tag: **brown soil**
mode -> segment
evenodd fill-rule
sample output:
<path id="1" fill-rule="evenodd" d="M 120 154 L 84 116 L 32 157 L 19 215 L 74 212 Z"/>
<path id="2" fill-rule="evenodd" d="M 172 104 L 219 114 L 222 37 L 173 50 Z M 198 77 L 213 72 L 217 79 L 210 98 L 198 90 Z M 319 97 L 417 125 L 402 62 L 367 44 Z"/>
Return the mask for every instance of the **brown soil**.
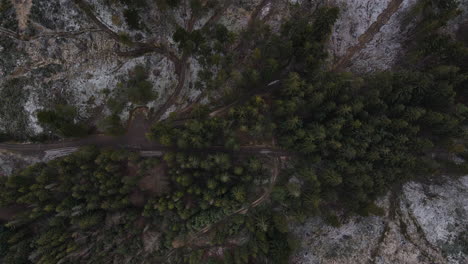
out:
<path id="1" fill-rule="evenodd" d="M 11 0 L 12 3 L 15 8 L 17 16 L 18 24 L 19 29 L 22 31 L 26 30 L 29 16 L 32 5 L 32 0 Z"/>
<path id="2" fill-rule="evenodd" d="M 8 221 L 12 220 L 14 216 L 15 216 L 19 213 L 24 212 L 26 208 L 16 205 L 17 206 L 1 207 L 0 210 L 0 221 Z"/>
<path id="3" fill-rule="evenodd" d="M 136 190 L 132 192 L 129 199 L 131 204 L 136 207 L 142 207 L 146 204 L 146 200 L 144 195 L 141 191 L 137 190 Z"/>
<path id="4" fill-rule="evenodd" d="M 136 108 L 130 115 L 128 123 L 127 131 L 125 136 L 127 144 L 133 146 L 142 146 L 150 144 L 149 140 L 146 137 L 146 133 L 149 132 L 151 125 L 146 115 L 147 109 L 145 108 Z"/>
<path id="5" fill-rule="evenodd" d="M 150 170 L 148 174 L 143 177 L 138 184 L 139 188 L 143 191 L 149 192 L 151 194 L 159 196 L 169 191 L 169 180 L 166 172 L 167 170 L 167 163 L 163 163 Z"/>
<path id="6" fill-rule="evenodd" d="M 457 38 L 461 41 L 467 44 L 468 44 L 468 21 L 464 21 L 460 26 L 457 32 Z"/>

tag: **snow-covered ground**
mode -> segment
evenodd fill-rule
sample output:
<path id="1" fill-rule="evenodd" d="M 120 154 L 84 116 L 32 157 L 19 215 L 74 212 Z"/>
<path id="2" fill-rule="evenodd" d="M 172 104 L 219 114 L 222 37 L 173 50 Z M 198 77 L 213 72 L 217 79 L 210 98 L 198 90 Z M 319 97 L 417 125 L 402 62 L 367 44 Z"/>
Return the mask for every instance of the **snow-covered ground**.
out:
<path id="1" fill-rule="evenodd" d="M 295 227 L 295 234 L 301 239 L 301 245 L 292 262 L 298 264 L 363 264 L 368 263 L 391 264 L 407 264 L 414 263 L 421 264 L 444 263 L 459 264 L 468 263 L 468 203 L 468 175 L 457 179 L 446 178 L 444 184 L 425 184 L 413 182 L 404 185 L 403 191 L 394 198 L 396 202 L 396 208 L 390 209 L 390 197 L 386 196 L 379 204 L 387 211 L 386 216 L 353 217 L 340 227 L 336 228 L 327 225 L 318 217 L 310 219 L 302 226 Z"/>

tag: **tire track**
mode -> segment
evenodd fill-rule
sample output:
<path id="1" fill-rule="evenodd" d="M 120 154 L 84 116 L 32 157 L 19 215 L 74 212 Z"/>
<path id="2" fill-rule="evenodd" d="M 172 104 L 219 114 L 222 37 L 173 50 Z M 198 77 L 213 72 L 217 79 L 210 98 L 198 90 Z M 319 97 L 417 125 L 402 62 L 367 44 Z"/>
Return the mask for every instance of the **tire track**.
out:
<path id="1" fill-rule="evenodd" d="M 352 64 L 351 59 L 359 52 L 364 49 L 369 42 L 373 40 L 376 34 L 380 32 L 381 28 L 388 23 L 390 19 L 399 9 L 404 0 L 392 0 L 388 5 L 384 11 L 379 15 L 377 19 L 358 39 L 358 43 L 347 50 L 346 54 L 339 59 L 332 67 L 332 71 L 339 71 L 345 68 L 350 66 Z"/>

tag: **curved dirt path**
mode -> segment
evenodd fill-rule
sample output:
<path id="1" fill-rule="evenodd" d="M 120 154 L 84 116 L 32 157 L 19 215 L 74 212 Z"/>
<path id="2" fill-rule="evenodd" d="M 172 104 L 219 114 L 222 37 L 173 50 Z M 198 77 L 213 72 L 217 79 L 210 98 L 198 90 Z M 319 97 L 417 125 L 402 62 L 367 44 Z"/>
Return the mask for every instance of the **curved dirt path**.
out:
<path id="1" fill-rule="evenodd" d="M 153 122 L 157 122 L 164 114 L 170 107 L 176 103 L 181 92 L 184 86 L 186 81 L 188 64 L 187 65 L 188 56 L 184 55 L 178 69 L 175 70 L 177 71 L 179 76 L 177 85 L 175 89 L 175 90 L 166 101 L 156 112 L 151 119 Z"/>
<path id="2" fill-rule="evenodd" d="M 377 33 L 379 33 L 382 27 L 388 23 L 390 19 L 399 9 L 404 0 L 392 0 L 388 5 L 384 11 L 379 15 L 377 19 L 358 39 L 358 43 L 347 50 L 346 54 L 339 59 L 332 67 L 332 71 L 338 71 L 350 66 L 352 58 L 359 52 L 364 49 L 369 42 L 373 40 Z"/>

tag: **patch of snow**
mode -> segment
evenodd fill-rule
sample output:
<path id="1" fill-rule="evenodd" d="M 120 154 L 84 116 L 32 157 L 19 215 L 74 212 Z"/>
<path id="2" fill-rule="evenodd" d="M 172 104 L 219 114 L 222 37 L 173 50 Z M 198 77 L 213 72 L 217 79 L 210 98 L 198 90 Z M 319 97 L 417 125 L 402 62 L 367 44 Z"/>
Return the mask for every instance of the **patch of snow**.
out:
<path id="1" fill-rule="evenodd" d="M 460 177 L 459 181 L 464 187 L 464 188 L 468 189 L 468 176 L 465 176 L 461 178 Z"/>
<path id="2" fill-rule="evenodd" d="M 364 49 L 353 58 L 353 70 L 359 72 L 370 72 L 378 70 L 386 70 L 391 68 L 395 63 L 404 50 L 404 42 L 407 38 L 408 30 L 411 29 L 411 25 L 405 28 L 402 24 L 402 21 L 407 13 L 418 0 L 404 0 L 400 8 L 390 19 L 388 23 L 381 28 L 380 32 L 376 34 L 373 40 L 368 43 Z"/>
<path id="3" fill-rule="evenodd" d="M 378 217 L 370 217 L 365 219 L 359 218 L 354 218 L 349 221 L 338 228 L 328 226 L 320 217 L 314 217 L 306 222 L 304 225 L 294 230 L 294 233 L 301 238 L 301 249 L 293 258 L 291 263 L 300 264 L 330 263 L 364 263 L 368 261 L 368 257 L 372 251 L 369 245 L 377 244 L 380 236 L 384 229 L 384 223 L 382 218 Z"/>
<path id="4" fill-rule="evenodd" d="M 461 232 L 460 228 L 465 228 L 468 224 L 468 189 L 460 188 L 455 182 L 451 181 L 443 186 L 436 185 L 424 186 L 418 183 L 410 183 L 404 186 L 404 198 L 408 201 L 409 207 L 424 232 L 427 239 L 435 246 L 441 241 L 449 241 L 455 232 Z M 468 180 L 468 175 L 461 180 L 462 181 Z"/>
<path id="5" fill-rule="evenodd" d="M 442 184 L 427 184 L 412 182 L 405 184 L 402 192 L 397 193 L 395 208 L 391 207 L 390 194 L 376 202 L 387 212 L 385 216 L 360 217 L 356 216 L 351 217 L 338 228 L 330 227 L 318 217 L 314 217 L 306 221 L 304 225 L 292 226 L 294 233 L 301 242 L 300 248 L 293 256 L 291 263 L 298 264 L 355 264 L 376 263 L 383 264 L 406 263 L 416 263 L 421 264 L 444 263 L 456 264 L 465 263 L 468 257 L 463 251 L 463 243 L 457 239 L 461 233 L 467 230 L 468 224 L 468 175 L 457 179 L 448 179 Z"/>
<path id="6" fill-rule="evenodd" d="M 43 128 L 40 125 L 37 118 L 37 111 L 42 108 L 41 107 L 38 102 L 39 102 L 38 95 L 34 92 L 34 88 L 30 86 L 28 86 L 24 88 L 29 90 L 29 96 L 27 101 L 24 105 L 24 109 L 28 114 L 30 120 L 29 125 L 29 126 L 34 134 L 38 134 L 42 132 L 43 132 Z"/>
<path id="7" fill-rule="evenodd" d="M 261 18 L 265 17 L 270 11 L 271 9 L 271 2 L 270 2 L 261 10 L 260 17 Z"/>
<path id="8" fill-rule="evenodd" d="M 169 107 L 166 112 L 162 115 L 161 119 L 165 119 L 168 118 L 171 113 L 176 111 L 177 110 L 177 106 L 175 105 L 173 105 Z"/>
<path id="9" fill-rule="evenodd" d="M 220 19 L 220 23 L 227 27 L 230 31 L 236 32 L 238 33 L 239 32 L 247 26 L 248 21 L 247 17 L 249 17 L 249 12 L 243 8 L 229 7 L 226 11 L 225 15 Z"/>
<path id="10" fill-rule="evenodd" d="M 358 43 L 358 38 L 368 29 L 370 25 L 376 21 L 378 16 L 387 6 L 391 0 L 367 1 L 369 0 L 335 0 L 330 2 L 340 8 L 340 15 L 335 25 L 330 39 L 329 46 L 331 50 L 331 54 L 335 57 L 340 57 L 344 55 L 350 47 Z"/>
<path id="11" fill-rule="evenodd" d="M 60 157 L 66 156 L 75 152 L 79 149 L 75 147 L 67 147 L 69 148 L 65 148 L 50 150 L 45 151 L 45 154 L 43 158 L 42 159 L 43 162 L 47 162 Z"/>
<path id="12" fill-rule="evenodd" d="M 101 1 L 95 1 L 94 0 L 93 5 L 95 8 L 95 13 L 98 18 L 113 31 L 116 32 L 129 32 L 129 29 L 125 22 L 124 18 L 120 15 L 121 11 L 113 10 L 109 5 L 105 4 Z M 112 18 L 114 16 L 118 16 L 122 22 L 121 25 L 117 25 L 113 23 Z"/>
<path id="13" fill-rule="evenodd" d="M 458 0 L 459 6 L 459 8 L 462 12 L 462 14 L 448 23 L 446 29 L 449 33 L 453 33 L 457 31 L 462 24 L 463 23 L 468 21 L 468 0 Z"/>
<path id="14" fill-rule="evenodd" d="M 0 176 L 9 176 L 16 171 L 26 167 L 33 164 L 37 163 L 41 161 L 39 158 L 30 156 L 25 156 L 19 155 L 15 153 L 5 152 L 0 151 Z"/>

